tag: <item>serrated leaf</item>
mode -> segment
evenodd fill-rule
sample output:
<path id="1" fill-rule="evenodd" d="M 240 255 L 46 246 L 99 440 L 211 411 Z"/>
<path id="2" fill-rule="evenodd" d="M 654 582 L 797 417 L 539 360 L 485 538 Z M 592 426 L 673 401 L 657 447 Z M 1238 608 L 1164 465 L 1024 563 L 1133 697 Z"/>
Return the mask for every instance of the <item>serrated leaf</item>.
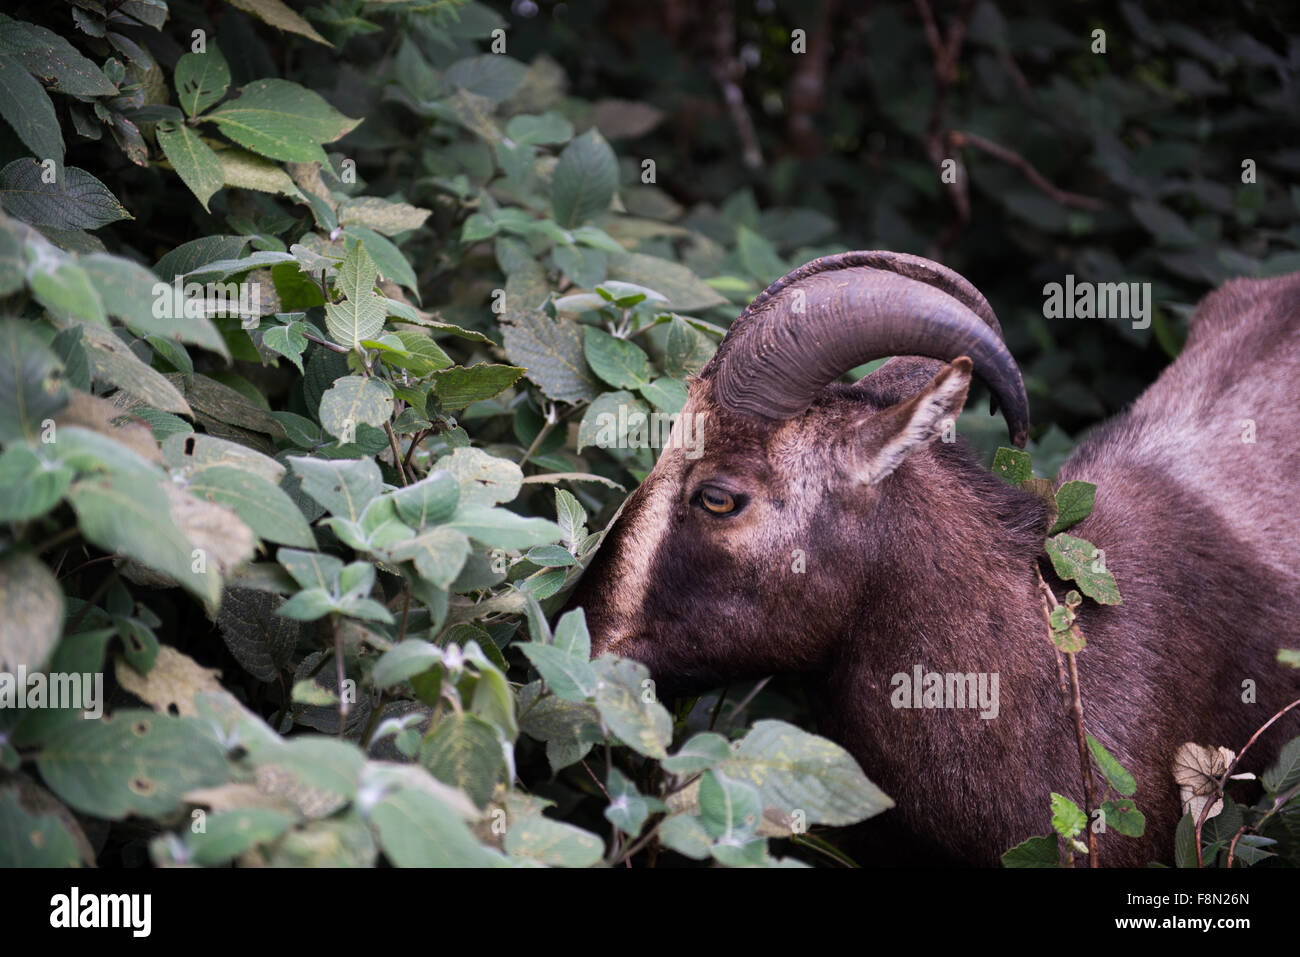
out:
<path id="1" fill-rule="evenodd" d="M 216 123 L 223 133 L 248 149 L 273 159 L 301 162 L 326 161 L 320 144 L 333 142 L 352 130 L 360 121 L 344 116 L 315 92 L 297 84 L 278 79 L 262 79 L 244 86 L 239 97 L 206 114 L 204 119 Z"/>
<path id="2" fill-rule="evenodd" d="M 336 286 L 347 297 L 345 303 L 326 303 L 326 329 L 334 341 L 351 348 L 356 348 L 362 341 L 375 339 L 384 325 L 386 313 L 381 300 L 373 293 L 378 270 L 362 243 L 357 243 L 349 252 L 339 268 Z"/>
<path id="3" fill-rule="evenodd" d="M 1056 492 L 1057 518 L 1049 534 L 1056 534 L 1067 529 L 1081 521 L 1091 513 L 1094 502 L 1096 486 L 1091 483 L 1080 481 L 1071 481 L 1063 484 Z"/>
<path id="4" fill-rule="evenodd" d="M 1054 830 L 1060 835 L 1068 840 L 1082 832 L 1087 825 L 1087 819 L 1082 810 L 1070 799 L 1053 791 L 1051 795 L 1052 823 Z"/>
<path id="5" fill-rule="evenodd" d="M 470 367 L 455 366 L 434 372 L 432 379 L 439 404 L 445 411 L 456 411 L 476 402 L 492 398 L 511 386 L 524 374 L 525 370 L 517 366 L 498 364 L 480 363 Z"/>
<path id="6" fill-rule="evenodd" d="M 283 32 L 293 33 L 305 37 L 323 45 L 332 47 L 333 45 L 316 31 L 309 22 L 280 0 L 226 0 L 230 5 L 255 17 Z"/>
<path id="7" fill-rule="evenodd" d="M 216 155 L 222 164 L 224 185 L 285 196 L 306 203 L 306 198 L 281 166 L 253 153 L 237 148 L 219 150 Z"/>
<path id="8" fill-rule="evenodd" d="M 157 125 L 155 132 L 158 143 L 177 174 L 198 200 L 204 210 L 208 211 L 210 198 L 225 184 L 225 170 L 218 155 L 205 143 L 193 129 L 183 123 L 164 122 Z"/>
<path id="9" fill-rule="evenodd" d="M 688 267 L 657 257 L 639 253 L 624 253 L 609 256 L 608 277 L 651 288 L 666 296 L 673 309 L 690 312 L 727 304 L 727 300 L 702 280 Z"/>
<path id="10" fill-rule="evenodd" d="M 572 403 L 595 397 L 599 391 L 596 379 L 588 370 L 584 355 L 581 326 L 573 322 L 552 320 L 539 310 L 513 310 L 508 308 L 500 328 L 506 353 L 512 364 L 525 368 L 528 377 L 552 400 Z"/>
<path id="11" fill-rule="evenodd" d="M 1027 839 L 1004 853 L 1001 857 L 1002 866 L 1009 868 L 1054 868 L 1060 866 L 1058 839 L 1054 836 L 1036 836 Z"/>
<path id="12" fill-rule="evenodd" d="M 231 71 L 217 44 L 209 41 L 203 53 L 187 52 L 178 59 L 174 72 L 174 81 L 180 105 L 191 118 L 197 116 L 219 101 L 225 94 L 231 84 Z"/>
<path id="13" fill-rule="evenodd" d="M 32 158 L 21 158 L 8 163 L 0 172 L 0 202 L 7 213 L 32 225 L 53 227 L 61 229 L 96 229 L 112 222 L 133 218 L 106 186 L 91 174 L 77 167 L 65 167 L 63 182 L 44 182 L 43 167 Z"/>
<path id="14" fill-rule="evenodd" d="M 1046 541 L 1045 548 L 1057 575 L 1063 579 L 1075 581 L 1083 593 L 1103 605 L 1118 605 L 1122 603 L 1116 582 L 1110 572 L 1098 566 L 1099 552 L 1091 543 L 1061 532 Z"/>
<path id="15" fill-rule="evenodd" d="M 633 343 L 617 338 L 602 330 L 592 326 L 585 326 L 584 331 L 584 354 L 589 366 L 603 381 L 616 388 L 635 388 L 649 384 L 651 375 L 650 362 L 644 351 Z"/>
<path id="16" fill-rule="evenodd" d="M 561 153 L 552 176 L 552 206 L 556 222 L 566 228 L 574 228 L 607 209 L 618 187 L 618 170 L 617 159 L 613 151 L 599 132 L 593 129 L 572 141 Z"/>
<path id="17" fill-rule="evenodd" d="M 1145 817 L 1137 808 L 1134 802 L 1127 798 L 1123 798 L 1118 801 L 1104 801 L 1101 808 L 1107 828 L 1129 837 L 1141 837 L 1145 831 Z"/>
<path id="18" fill-rule="evenodd" d="M 301 374 L 305 374 L 301 357 L 307 348 L 306 323 L 295 321 L 282 326 L 276 326 L 266 329 L 263 333 L 263 343 L 266 347 L 287 358 L 296 366 Z"/>
<path id="19" fill-rule="evenodd" d="M 451 454 L 438 459 L 434 465 L 434 470 L 444 470 L 452 475 L 459 485 L 459 504 L 464 505 L 491 505 L 512 501 L 519 493 L 522 486 L 523 474 L 519 466 L 511 460 L 491 455 L 480 449 L 467 447 L 454 449 Z"/>

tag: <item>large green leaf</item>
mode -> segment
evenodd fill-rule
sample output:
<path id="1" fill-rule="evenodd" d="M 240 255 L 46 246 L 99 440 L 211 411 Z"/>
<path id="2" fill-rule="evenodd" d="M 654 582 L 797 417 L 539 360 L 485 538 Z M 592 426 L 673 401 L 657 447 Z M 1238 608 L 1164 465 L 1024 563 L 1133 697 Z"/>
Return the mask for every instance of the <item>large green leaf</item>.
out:
<path id="1" fill-rule="evenodd" d="M 167 378 L 140 360 L 122 340 L 112 332 L 84 323 L 82 330 L 86 352 L 94 378 L 115 386 L 156 409 L 192 416 L 193 412 L 185 398 Z"/>
<path id="2" fill-rule="evenodd" d="M 491 505 L 512 501 L 519 493 L 522 486 L 523 474 L 519 466 L 511 460 L 491 455 L 480 449 L 467 447 L 453 450 L 451 454 L 440 458 L 435 464 L 435 470 L 443 470 L 450 474 L 459 485 L 459 505 Z"/>
<path id="3" fill-rule="evenodd" d="M 220 158 L 199 136 L 197 132 L 183 123 L 164 121 L 156 127 L 157 141 L 175 171 L 194 194 L 205 211 L 213 194 L 223 187 L 225 174 Z"/>
<path id="4" fill-rule="evenodd" d="M 497 732 L 492 724 L 473 714 L 453 713 L 444 715 L 422 746 L 420 754 L 421 764 L 437 779 L 462 790 L 480 807 L 486 806 L 498 781 L 503 780 L 506 769 L 505 758 Z"/>
<path id="5" fill-rule="evenodd" d="M 14 444 L 0 454 L 0 521 L 26 521 L 44 514 L 58 503 L 74 477 L 73 469 L 54 462 L 46 462 L 26 445 Z"/>
<path id="6" fill-rule="evenodd" d="M 471 550 L 468 538 L 464 532 L 443 526 L 439 526 L 424 531 L 412 538 L 388 546 L 386 553 L 392 561 L 412 561 L 420 575 L 435 586 L 445 588 L 451 585 L 460 573 Z"/>
<path id="7" fill-rule="evenodd" d="M 102 182 L 86 171 L 76 167 L 66 166 L 62 183 L 44 181 L 42 166 L 32 158 L 21 158 L 11 162 L 0 171 L 0 201 L 6 212 L 32 225 L 55 227 L 61 229 L 95 229 L 115 221 L 133 218 Z"/>
<path id="8" fill-rule="evenodd" d="M 586 326 L 584 330 L 584 354 L 592 370 L 607 383 L 616 388 L 635 388 L 648 385 L 651 380 L 651 367 L 648 357 L 640 347 L 624 339 L 619 339 L 596 327 Z"/>
<path id="9" fill-rule="evenodd" d="M 287 460 L 302 480 L 303 490 L 333 515 L 356 521 L 360 519 L 366 507 L 382 489 L 382 477 L 378 466 L 373 459 L 344 460 L 338 459 L 330 460 L 291 456 Z"/>
<path id="10" fill-rule="evenodd" d="M 597 130 L 592 129 L 570 142 L 560 155 L 552 179 L 552 205 L 555 221 L 565 228 L 574 228 L 607 209 L 618 185 L 618 164 L 614 152 Z"/>
<path id="11" fill-rule="evenodd" d="M 447 522 L 446 527 L 460 532 L 487 545 L 507 549 L 523 549 L 535 545 L 554 543 L 564 535 L 558 525 L 548 520 L 521 516 L 502 508 L 472 505 L 461 505 Z"/>
<path id="12" fill-rule="evenodd" d="M 198 497 L 230 507 L 242 518 L 261 540 L 305 548 L 315 548 L 315 539 L 302 513 L 286 493 L 262 475 L 231 465 L 214 465 L 202 469 L 191 478 L 187 486 L 189 492 Z"/>
<path id="13" fill-rule="evenodd" d="M 37 756 L 37 766 L 44 781 L 56 795 L 79 812 L 118 821 L 132 814 L 153 817 L 167 814 L 183 806 L 187 791 L 224 783 L 231 774 L 221 748 L 196 719 L 170 716 L 131 708 L 97 720 L 65 724 L 51 735 Z"/>
<path id="14" fill-rule="evenodd" d="M 672 738 L 672 719 L 666 709 L 654 698 L 653 683 L 645 666 L 632 660 L 603 656 L 592 663 L 599 679 L 594 697 L 596 707 L 604 723 L 619 740 L 639 753 L 660 760 L 667 756 L 667 748 Z"/>
<path id="15" fill-rule="evenodd" d="M 586 868 L 596 864 L 603 856 L 605 849 L 603 841 L 597 835 L 565 823 L 551 820 L 538 812 L 508 827 L 505 839 L 505 851 L 511 856 L 554 867 Z"/>
<path id="16" fill-rule="evenodd" d="M 502 860 L 498 854 L 478 843 L 464 821 L 443 802 L 429 793 L 413 788 L 402 788 L 385 796 L 370 809 L 369 816 L 378 831 L 380 843 L 385 854 L 394 865 L 401 867 L 485 867 L 500 866 Z"/>
<path id="17" fill-rule="evenodd" d="M 244 86 L 239 97 L 206 114 L 205 119 L 215 122 L 225 134 L 246 148 L 273 159 L 301 162 L 326 161 L 320 144 L 335 141 L 354 128 L 361 121 L 349 118 L 338 112 L 318 94 L 297 84 L 277 79 L 262 79 Z"/>
<path id="18" fill-rule="evenodd" d="M 0 116 L 12 127 L 28 150 L 38 159 L 53 158 L 56 170 L 62 170 L 64 163 L 64 144 L 54 106 L 44 88 L 21 64 L 15 56 L 0 56 Z"/>
<path id="19" fill-rule="evenodd" d="M 640 253 L 625 253 L 609 257 L 608 278 L 624 281 L 651 288 L 666 296 L 673 309 L 690 312 L 727 304 L 727 300 L 700 279 L 687 267 L 661 258 Z"/>
<path id="20" fill-rule="evenodd" d="M 378 268 L 361 243 L 357 243 L 348 253 L 339 268 L 336 286 L 347 297 L 344 303 L 326 303 L 326 327 L 333 340 L 350 348 L 356 348 L 362 341 L 375 339 L 383 327 L 386 314 L 382 301 L 374 292 L 374 284 L 378 275 Z"/>
<path id="21" fill-rule="evenodd" d="M 581 326 L 574 321 L 552 320 L 539 310 L 515 310 L 508 308 L 501 329 L 504 347 L 511 363 L 524 368 L 529 379 L 538 385 L 548 398 L 556 401 L 573 402 L 594 398 L 599 393 L 599 388 L 585 361 Z"/>
<path id="22" fill-rule="evenodd" d="M 362 423 L 378 428 L 391 421 L 394 405 L 392 391 L 386 383 L 374 377 L 345 376 L 336 380 L 322 397 L 319 410 L 321 425 L 332 435 L 339 437 L 350 436 L 349 441 L 355 440 L 356 427 Z"/>
<path id="23" fill-rule="evenodd" d="M 749 782 L 759 790 L 764 808 L 775 808 L 787 814 L 802 810 L 808 822 L 841 826 L 859 822 L 893 806 L 893 801 L 868 779 L 852 756 L 837 744 L 782 721 L 764 720 L 755 723 L 748 734 L 735 746 L 734 756 L 722 765 L 723 772 L 732 779 Z"/>
<path id="24" fill-rule="evenodd" d="M 1046 541 L 1045 548 L 1057 575 L 1064 579 L 1076 581 L 1081 591 L 1102 605 L 1118 605 L 1122 602 L 1114 576 L 1102 565 L 1099 550 L 1089 542 L 1061 532 Z"/>
<path id="25" fill-rule="evenodd" d="M 394 493 L 392 497 L 397 513 L 402 520 L 413 528 L 419 529 L 442 522 L 454 512 L 461 496 L 461 486 L 455 475 L 445 469 L 436 469 L 423 479 Z"/>

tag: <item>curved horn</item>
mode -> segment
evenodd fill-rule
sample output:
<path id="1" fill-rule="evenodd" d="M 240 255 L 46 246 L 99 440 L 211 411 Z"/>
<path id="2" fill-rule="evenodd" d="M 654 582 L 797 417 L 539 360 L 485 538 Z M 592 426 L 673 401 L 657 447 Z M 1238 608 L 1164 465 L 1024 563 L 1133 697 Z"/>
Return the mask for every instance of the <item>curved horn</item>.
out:
<path id="1" fill-rule="evenodd" d="M 773 283 L 743 311 L 700 376 L 713 379 L 714 396 L 721 406 L 735 412 L 770 419 L 789 419 L 805 411 L 828 384 L 859 364 L 885 356 L 924 356 L 949 361 L 963 355 L 971 357 L 976 373 L 988 384 L 1004 411 L 1012 443 L 1023 447 L 1029 432 L 1028 402 L 1018 366 L 1002 341 L 999 325 L 985 298 L 959 274 L 921 257 L 878 251 L 858 251 L 812 260 Z"/>

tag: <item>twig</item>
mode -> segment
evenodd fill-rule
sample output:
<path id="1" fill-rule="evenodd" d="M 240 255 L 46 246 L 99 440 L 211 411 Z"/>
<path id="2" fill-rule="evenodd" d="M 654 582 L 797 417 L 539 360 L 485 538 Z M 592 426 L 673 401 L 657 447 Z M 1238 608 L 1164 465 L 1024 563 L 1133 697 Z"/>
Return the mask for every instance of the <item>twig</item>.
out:
<path id="1" fill-rule="evenodd" d="M 1106 208 L 1106 203 L 1099 199 L 1062 190 L 1050 183 L 1019 153 L 972 133 L 952 129 L 947 135 L 948 143 L 957 149 L 967 145 L 975 147 L 1020 170 L 1032 184 L 1059 204 L 1069 207 L 1097 210 Z"/>
<path id="2" fill-rule="evenodd" d="M 400 478 L 401 482 L 404 487 L 410 484 L 404 465 L 402 454 L 394 432 L 392 428 L 391 422 L 385 421 L 384 426 L 389 442 L 392 453 L 395 466 Z"/>
<path id="3" fill-rule="evenodd" d="M 304 337 L 310 341 L 338 353 L 345 354 L 351 351 L 349 348 L 323 339 L 309 332 L 304 332 Z"/>
<path id="4" fill-rule="evenodd" d="M 1248 830 L 1254 833 L 1258 833 L 1259 828 L 1272 816 L 1288 803 L 1300 790 L 1300 784 L 1297 784 L 1286 792 L 1276 797 L 1273 805 L 1254 825 L 1244 824 L 1238 830 L 1230 843 L 1227 860 L 1227 868 L 1231 870 L 1238 841 Z"/>
<path id="5" fill-rule="evenodd" d="M 76 628 L 92 607 L 96 605 L 119 575 L 120 571 L 119 567 L 114 567 L 86 601 L 81 608 L 65 627 L 63 634 L 67 635 L 75 633 Z"/>
<path id="6" fill-rule="evenodd" d="M 1091 826 L 1093 812 L 1097 807 L 1092 765 L 1086 740 L 1083 716 L 1083 708 L 1075 653 L 1066 651 L 1065 656 L 1068 667 L 1068 699 L 1067 714 L 1073 713 L 1077 746 L 1085 793 L 1085 817 L 1087 821 L 1087 840 L 1089 851 L 1089 867 L 1099 868 L 1096 835 Z M 1059 603 L 1042 576 L 1041 571 L 1036 564 L 1035 568 L 1047 618 L 1049 641 L 1051 641 L 1050 609 L 1059 608 Z M 1058 664 L 1058 678 L 1061 667 L 1060 652 L 1055 643 L 1051 642 L 1057 652 Z M 1076 625 L 1071 625 L 1071 631 L 1082 637 Z M 1063 694 L 1066 689 L 1062 678 Z"/>

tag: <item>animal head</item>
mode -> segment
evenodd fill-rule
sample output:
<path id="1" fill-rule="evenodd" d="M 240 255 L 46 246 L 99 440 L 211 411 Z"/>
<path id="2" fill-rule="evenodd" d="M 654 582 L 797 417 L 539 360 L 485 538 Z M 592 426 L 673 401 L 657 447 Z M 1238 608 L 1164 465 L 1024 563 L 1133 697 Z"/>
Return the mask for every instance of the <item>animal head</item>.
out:
<path id="1" fill-rule="evenodd" d="M 1028 430 L 1027 396 L 992 311 L 982 296 L 958 274 L 922 258 L 883 252 L 853 252 L 812 261 L 772 284 L 737 319 L 712 360 L 690 384 L 689 398 L 655 467 L 622 508 L 571 601 L 585 608 L 595 650 L 641 659 L 669 692 L 703 687 L 738 678 L 818 668 L 841 638 L 872 612 L 872 590 L 855 587 L 887 571 L 897 552 L 951 471 L 952 446 L 934 445 L 963 407 L 973 373 L 986 381 L 1005 414 L 1013 442 L 1023 446 Z M 835 384 L 840 375 L 865 362 L 885 356 L 898 356 L 855 385 Z"/>

